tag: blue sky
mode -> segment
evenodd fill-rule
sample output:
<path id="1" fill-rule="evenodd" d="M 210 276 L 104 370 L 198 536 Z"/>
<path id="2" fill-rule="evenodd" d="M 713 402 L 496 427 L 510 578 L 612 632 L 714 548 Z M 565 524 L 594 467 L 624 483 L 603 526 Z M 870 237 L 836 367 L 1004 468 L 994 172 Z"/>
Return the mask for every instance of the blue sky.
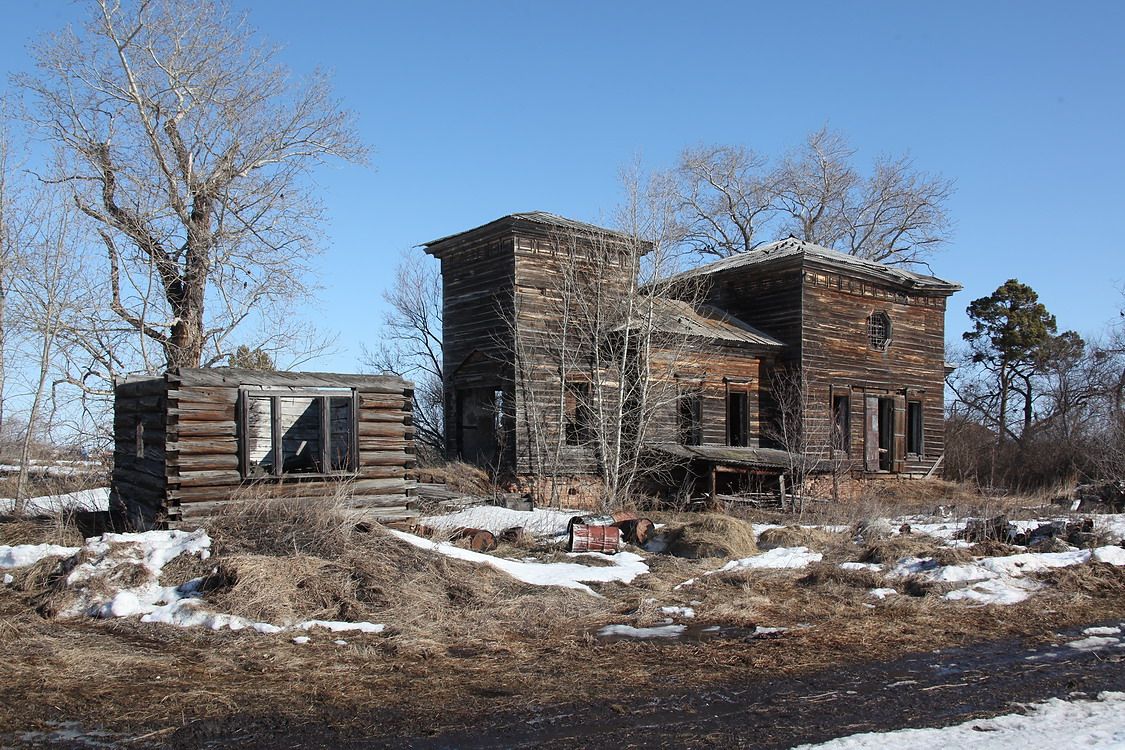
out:
<path id="1" fill-rule="evenodd" d="M 371 168 L 336 166 L 318 176 L 328 210 L 327 247 L 320 264 L 325 292 L 315 318 L 340 333 L 341 353 L 316 365 L 324 369 L 355 370 L 361 341 L 374 341 L 383 311 L 379 296 L 400 253 L 425 240 L 478 225 L 509 212 L 538 209 L 593 221 L 609 213 L 619 198 L 617 170 L 638 156 L 648 168 L 667 168 L 683 147 L 703 143 L 745 144 L 765 153 L 779 154 L 825 123 L 850 137 L 862 166 L 877 154 L 910 152 L 919 168 L 954 178 L 958 189 L 948 208 L 956 224 L 954 240 L 933 260 L 933 271 L 966 287 L 950 301 L 947 336 L 954 340 L 967 325 L 963 312 L 969 301 L 1014 276 L 1034 286 L 1063 327 L 1096 334 L 1121 308 L 1125 268 L 1125 3 L 968 2 L 678 3 L 638 2 L 242 2 L 263 35 L 285 46 L 284 59 L 298 73 L 319 66 L 335 72 L 336 92 L 357 115 L 363 137 L 375 150 Z M 26 40 L 77 17 L 81 8 L 64 0 L 7 2 L 0 37 L 0 68 L 12 72 L 27 67 Z"/>

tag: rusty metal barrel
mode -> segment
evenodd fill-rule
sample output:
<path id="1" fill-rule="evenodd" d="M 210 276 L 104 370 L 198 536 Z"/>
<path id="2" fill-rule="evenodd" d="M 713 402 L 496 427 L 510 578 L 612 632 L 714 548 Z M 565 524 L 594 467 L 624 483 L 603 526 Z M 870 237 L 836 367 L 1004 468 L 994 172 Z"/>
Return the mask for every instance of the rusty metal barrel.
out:
<path id="1" fill-rule="evenodd" d="M 642 546 L 650 540 L 655 530 L 655 527 L 651 520 L 643 518 L 621 520 L 617 525 L 621 530 L 624 539 L 630 543 Z"/>
<path id="2" fill-rule="evenodd" d="M 614 554 L 618 551 L 621 541 L 621 531 L 618 527 L 609 525 L 590 525 L 582 523 L 573 523 L 570 529 L 570 552 L 596 552 L 608 554 Z"/>
<path id="3" fill-rule="evenodd" d="M 479 552 L 486 552 L 494 550 L 497 546 L 497 542 L 495 537 L 490 531 L 472 528 L 461 528 L 454 531 L 450 538 L 454 540 L 468 539 L 470 549 Z"/>

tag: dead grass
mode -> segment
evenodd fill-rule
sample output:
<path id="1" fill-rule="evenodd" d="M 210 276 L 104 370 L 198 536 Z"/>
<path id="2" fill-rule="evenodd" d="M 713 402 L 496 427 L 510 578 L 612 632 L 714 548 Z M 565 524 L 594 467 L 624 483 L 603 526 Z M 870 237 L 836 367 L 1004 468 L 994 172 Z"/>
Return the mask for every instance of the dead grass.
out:
<path id="1" fill-rule="evenodd" d="M 832 559 L 847 559 L 855 546 L 850 533 L 829 531 L 821 529 L 796 526 L 786 526 L 764 530 L 758 537 L 757 546 L 764 551 L 781 547 L 804 547 L 823 554 Z"/>
<path id="2" fill-rule="evenodd" d="M 84 538 L 75 524 L 65 517 L 47 519 L 17 519 L 0 522 L 0 544 L 7 545 L 34 544 L 48 543 L 64 546 L 82 546 Z"/>
<path id="3" fill-rule="evenodd" d="M 757 552 L 756 535 L 752 525 L 744 520 L 721 514 L 699 514 L 687 517 L 687 522 L 664 529 L 664 537 L 670 553 L 676 556 L 692 559 L 720 557 L 737 558 L 749 557 Z M 685 517 L 678 514 L 677 519 Z"/>
<path id="4" fill-rule="evenodd" d="M 909 535 L 898 535 L 878 540 L 868 545 L 859 556 L 859 561 L 887 565 L 893 565 L 899 560 L 906 557 L 932 558 L 940 565 L 953 565 L 973 561 L 973 554 L 967 550 L 948 546 L 938 539 L 925 535 L 911 534 Z"/>

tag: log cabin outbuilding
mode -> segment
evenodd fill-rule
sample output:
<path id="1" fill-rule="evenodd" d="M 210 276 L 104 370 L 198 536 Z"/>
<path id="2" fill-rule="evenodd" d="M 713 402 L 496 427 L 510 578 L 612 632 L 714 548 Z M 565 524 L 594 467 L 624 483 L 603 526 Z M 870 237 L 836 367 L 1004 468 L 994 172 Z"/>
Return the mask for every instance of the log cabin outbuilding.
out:
<path id="1" fill-rule="evenodd" d="M 944 316 L 947 298 L 961 288 L 958 284 L 898 267 L 877 263 L 791 238 L 686 271 L 672 280 L 702 291 L 702 296 L 663 299 L 669 328 L 696 341 L 690 361 L 678 364 L 677 376 L 693 384 L 658 422 L 660 434 L 652 447 L 682 461 L 715 492 L 718 475 L 782 474 L 792 459 L 769 426 L 779 418 L 778 375 L 797 373 L 807 405 L 800 417 L 805 434 L 831 436 L 830 455 L 844 457 L 853 473 L 875 476 L 919 476 L 937 473 L 944 450 Z M 553 335 L 550 300 L 559 297 L 565 279 L 559 263 L 560 238 L 612 247 L 631 239 L 614 231 L 543 212 L 509 215 L 473 229 L 424 243 L 425 251 L 440 261 L 443 285 L 446 454 L 505 474 L 534 479 L 532 438 L 524 426 L 533 410 L 516 384 L 517 374 L 547 382 L 558 376 L 558 362 L 543 361 L 540 348 L 520 344 Z M 594 455 L 575 447 L 564 455 L 565 470 L 576 479 L 595 473 Z M 608 270 L 624 290 L 628 280 L 625 267 Z"/>
<path id="2" fill-rule="evenodd" d="M 209 516 L 223 506 L 256 498 L 337 498 L 350 516 L 385 521 L 409 515 L 416 484 L 410 477 L 414 462 L 412 415 L 413 384 L 397 377 L 322 373 L 270 372 L 231 368 L 181 369 L 159 376 L 129 378 L 115 385 L 115 447 L 110 506 L 135 528 L 174 527 Z"/>

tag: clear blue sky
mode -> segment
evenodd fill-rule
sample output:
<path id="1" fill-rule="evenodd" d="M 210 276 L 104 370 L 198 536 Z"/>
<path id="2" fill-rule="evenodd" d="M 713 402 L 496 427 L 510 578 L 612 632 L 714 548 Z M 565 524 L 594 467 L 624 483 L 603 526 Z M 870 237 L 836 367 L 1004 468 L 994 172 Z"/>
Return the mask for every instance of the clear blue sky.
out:
<path id="1" fill-rule="evenodd" d="M 617 170 L 638 155 L 649 168 L 665 168 L 687 144 L 741 143 L 766 153 L 781 152 L 824 123 L 847 134 L 863 165 L 880 152 L 912 154 L 918 167 L 954 178 L 958 188 L 950 206 L 956 238 L 933 262 L 934 272 L 966 286 L 950 303 L 946 334 L 953 340 L 965 329 L 964 306 L 1014 276 L 1034 286 L 1063 327 L 1094 334 L 1119 311 L 1125 270 L 1125 3 L 1040 2 L 674 3 L 642 2 L 244 2 L 261 33 L 286 47 L 284 58 L 298 73 L 319 66 L 334 71 L 338 95 L 357 113 L 363 136 L 374 148 L 373 168 L 339 167 L 320 175 L 330 221 L 321 275 L 326 291 L 316 318 L 340 333 L 343 350 L 318 368 L 354 370 L 361 341 L 374 341 L 382 311 L 379 297 L 400 252 L 428 239 L 475 226 L 509 212 L 538 209 L 595 221 L 618 202 Z M 78 15 L 78 7 L 62 0 L 6 2 L 0 37 L 0 67 L 10 72 L 26 67 L 25 41 Z"/>

